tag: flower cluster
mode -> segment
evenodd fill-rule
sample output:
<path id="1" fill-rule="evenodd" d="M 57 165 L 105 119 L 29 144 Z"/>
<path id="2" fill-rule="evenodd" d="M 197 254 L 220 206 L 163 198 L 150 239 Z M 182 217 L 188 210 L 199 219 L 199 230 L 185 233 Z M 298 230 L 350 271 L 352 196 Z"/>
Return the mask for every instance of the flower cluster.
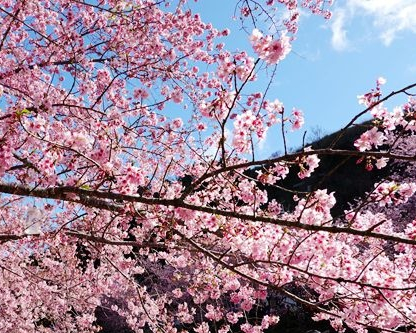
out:
<path id="1" fill-rule="evenodd" d="M 240 152 L 248 152 L 251 148 L 251 143 L 250 141 L 252 133 L 255 132 L 260 139 L 264 137 L 265 133 L 263 122 L 260 118 L 253 114 L 252 110 L 248 110 L 241 114 L 236 116 L 234 123 L 233 140 L 232 145 Z"/>
<path id="2" fill-rule="evenodd" d="M 387 80 L 382 77 L 381 77 L 377 79 L 376 84 L 376 88 L 371 90 L 371 91 L 363 95 L 359 95 L 357 96 L 359 104 L 362 104 L 366 106 L 366 107 L 370 107 L 376 103 L 379 99 L 382 93 L 381 90 L 381 86 L 385 84 Z"/>
<path id="3" fill-rule="evenodd" d="M 297 162 L 299 166 L 300 170 L 298 173 L 298 178 L 303 179 L 309 177 L 315 170 L 319 165 L 320 160 L 317 155 L 306 155 L 308 156 L 303 156 L 297 159 Z M 307 152 L 312 150 L 311 147 L 308 147 L 303 150 Z"/>
<path id="4" fill-rule="evenodd" d="M 258 29 L 254 29 L 250 37 L 251 44 L 254 50 L 260 59 L 264 60 L 268 64 L 276 64 L 285 58 L 286 56 L 291 50 L 290 38 L 283 33 L 279 39 L 274 39 L 270 36 L 264 36 Z"/>
<path id="5" fill-rule="evenodd" d="M 2 177 L 6 170 L 12 166 L 13 162 L 12 147 L 4 142 L 2 147 L 0 147 L 0 160 L 2 161 L 0 164 L 0 177 L 1 175 Z"/>
<path id="6" fill-rule="evenodd" d="M 404 183 L 388 182 L 384 182 L 386 183 L 381 183 L 377 185 L 374 191 L 371 195 L 372 199 L 379 203 L 380 206 L 384 206 L 390 204 L 398 205 L 407 202 L 410 197 L 416 192 L 416 183 Z"/>
<path id="7" fill-rule="evenodd" d="M 217 61 L 219 62 L 217 72 L 218 77 L 229 84 L 233 82 L 234 75 L 241 81 L 251 80 L 251 81 L 255 80 L 255 76 L 253 72 L 254 66 L 254 59 L 248 56 L 246 52 L 242 52 L 232 57 L 222 57 Z"/>
<path id="8" fill-rule="evenodd" d="M 266 184 L 274 184 L 279 180 L 286 178 L 286 177 L 289 173 L 289 168 L 283 163 L 276 162 L 272 167 L 271 167 L 265 170 L 258 170 L 257 173 L 258 174 L 257 178 L 261 183 Z"/>
<path id="9" fill-rule="evenodd" d="M 330 209 L 334 206 L 336 201 L 333 193 L 327 193 L 327 190 L 317 190 L 311 194 L 308 198 L 300 199 L 295 211 L 295 214 L 302 223 L 311 224 L 322 224 L 327 222 L 331 218 Z"/>
<path id="10" fill-rule="evenodd" d="M 303 113 L 302 111 L 295 108 L 294 108 L 292 112 L 292 117 L 290 120 L 290 121 L 292 124 L 292 130 L 297 130 L 301 128 L 303 126 L 304 122 L 304 118 Z"/>
<path id="11" fill-rule="evenodd" d="M 354 146 L 360 151 L 364 151 L 371 150 L 373 147 L 376 148 L 384 144 L 387 139 L 387 138 L 382 131 L 381 131 L 376 127 L 372 128 L 361 135 L 360 138 L 355 141 Z"/>

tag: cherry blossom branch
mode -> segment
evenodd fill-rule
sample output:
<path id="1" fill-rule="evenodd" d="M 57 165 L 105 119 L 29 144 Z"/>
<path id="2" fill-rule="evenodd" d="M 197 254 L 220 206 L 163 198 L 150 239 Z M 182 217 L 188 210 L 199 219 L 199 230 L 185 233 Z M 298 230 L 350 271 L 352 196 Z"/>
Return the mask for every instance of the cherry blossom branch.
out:
<path id="1" fill-rule="evenodd" d="M 253 260 L 247 259 L 238 264 L 234 264 L 231 266 L 236 268 L 242 266 L 254 264 L 268 264 L 273 265 L 284 266 L 297 271 L 306 275 L 322 279 L 330 280 L 339 283 L 346 283 L 358 285 L 358 286 L 370 288 L 378 290 L 401 291 L 416 290 L 416 285 L 412 285 L 407 287 L 392 287 L 382 286 L 366 283 L 358 280 L 363 271 L 367 268 L 365 266 L 360 274 L 360 275 L 353 279 L 323 275 L 316 273 L 310 271 L 310 270 L 301 268 L 291 264 L 279 261 L 269 260 Z M 295 251 L 292 252 L 295 253 Z"/>
<path id="2" fill-rule="evenodd" d="M 0 51 L 2 50 L 5 40 L 6 40 L 9 33 L 13 24 L 15 21 L 20 11 L 20 8 L 18 8 L 14 14 L 12 20 L 6 30 L 3 35 L 3 37 L 0 43 Z"/>
<path id="3" fill-rule="evenodd" d="M 139 248 L 150 248 L 160 250 L 166 250 L 168 247 L 161 243 L 156 243 L 142 242 L 119 240 L 113 240 L 103 237 L 96 236 L 89 234 L 83 233 L 73 230 L 64 228 L 65 235 L 97 243 L 116 246 L 129 246 Z M 0 243 L 3 243 L 9 241 L 22 239 L 30 237 L 40 238 L 43 236 L 39 235 L 19 234 L 21 235 L 13 234 L 0 234 Z"/>
<path id="4" fill-rule="evenodd" d="M 416 83 L 413 83 L 399 90 L 395 91 L 393 91 L 388 95 L 372 104 L 364 110 L 362 111 L 352 118 L 350 122 L 342 129 L 341 130 L 338 135 L 332 143 L 331 142 L 330 148 L 334 148 L 336 144 L 341 138 L 344 134 L 346 129 L 347 129 L 355 123 L 355 121 L 378 105 L 388 100 L 392 97 L 399 94 L 404 93 L 413 88 L 416 87 Z"/>
<path id="5" fill-rule="evenodd" d="M 20 23 L 25 26 L 32 31 L 51 43 L 57 45 L 57 43 L 53 40 L 52 40 L 47 36 L 35 29 L 29 25 L 24 21 L 18 18 L 19 11 L 15 11 L 17 12 L 15 14 L 7 12 L 4 8 L 0 7 L 0 11 L 4 13 Z"/>
<path id="6" fill-rule="evenodd" d="M 84 239 L 96 243 L 100 243 L 109 245 L 122 246 L 130 246 L 138 248 L 149 248 L 161 250 L 165 250 L 168 248 L 164 244 L 160 243 L 156 243 L 142 242 L 142 243 L 134 241 L 126 241 L 112 240 L 102 237 L 95 236 L 70 230 L 65 230 L 66 235 L 75 237 L 80 239 Z"/>
<path id="7" fill-rule="evenodd" d="M 299 222 L 284 220 L 258 215 L 251 215 L 208 207 L 190 204 L 178 199 L 160 199 L 129 195 L 111 192 L 104 192 L 93 190 L 86 190 L 79 188 L 67 186 L 50 188 L 41 188 L 31 189 L 27 187 L 0 183 L 0 192 L 16 195 L 31 196 L 42 198 L 53 199 L 79 203 L 86 206 L 99 208 L 112 211 L 127 212 L 125 204 L 115 204 L 115 202 L 120 202 L 139 203 L 158 206 L 163 206 L 181 208 L 185 208 L 190 210 L 204 212 L 216 215 L 260 223 L 260 222 L 274 224 L 284 227 L 316 232 L 320 231 L 335 234 L 347 234 L 407 244 L 416 245 L 416 240 L 365 230 L 360 230 L 347 227 L 306 224 Z M 107 200 L 113 200 L 109 203 Z"/>
<path id="8" fill-rule="evenodd" d="M 325 309 L 320 307 L 313 303 L 303 299 L 291 293 L 282 287 L 278 287 L 274 285 L 255 278 L 242 272 L 231 265 L 225 262 L 214 254 L 209 250 L 204 248 L 191 239 L 187 237 L 183 234 L 176 230 L 175 229 L 175 233 L 179 235 L 183 240 L 187 242 L 191 245 L 196 249 L 208 257 L 212 259 L 223 267 L 251 282 L 260 285 L 279 291 L 296 300 L 304 304 L 306 304 L 322 312 L 339 317 L 339 316 Z"/>
<path id="9" fill-rule="evenodd" d="M 182 194 L 181 198 L 185 198 L 189 194 L 193 192 L 198 186 L 208 179 L 223 173 L 240 169 L 247 169 L 254 166 L 265 166 L 280 162 L 294 161 L 298 158 L 311 155 L 324 156 L 342 156 L 355 157 L 359 158 L 363 157 L 386 158 L 394 160 L 411 161 L 416 161 L 416 155 L 412 156 L 408 155 L 402 155 L 389 152 L 371 151 L 364 151 L 344 150 L 328 148 L 320 149 L 306 151 L 301 151 L 273 158 L 246 162 L 227 166 L 208 172 L 193 182 Z"/>
<path id="10" fill-rule="evenodd" d="M 253 277 L 244 273 L 237 269 L 233 266 L 223 261 L 221 257 L 217 257 L 214 253 L 198 244 L 193 240 L 187 237 L 179 231 L 175 230 L 175 233 L 181 237 L 185 241 L 202 253 L 216 262 L 220 265 L 228 270 L 257 285 L 261 285 L 263 286 L 279 292 L 302 304 L 312 308 L 318 311 L 329 315 L 335 318 L 341 318 L 340 315 L 320 306 L 321 302 L 315 303 L 298 296 L 285 289 L 284 286 L 279 287 L 273 284 L 271 284 Z M 365 327 L 374 329 L 394 333 L 398 333 L 399 331 L 376 326 L 372 325 L 362 322 L 357 322 Z"/>

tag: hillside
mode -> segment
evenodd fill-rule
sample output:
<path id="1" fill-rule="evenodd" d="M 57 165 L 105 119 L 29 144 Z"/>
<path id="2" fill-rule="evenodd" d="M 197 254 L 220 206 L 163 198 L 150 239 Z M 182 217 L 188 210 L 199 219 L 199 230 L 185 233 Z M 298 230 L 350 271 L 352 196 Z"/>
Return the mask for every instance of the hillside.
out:
<path id="1" fill-rule="evenodd" d="M 339 215 L 357 198 L 361 197 L 367 192 L 371 190 L 376 182 L 392 173 L 392 166 L 390 165 L 380 170 L 375 168 L 369 172 L 365 168 L 365 162 L 359 163 L 356 157 L 350 157 L 331 155 L 320 156 L 320 162 L 319 166 L 309 178 L 301 179 L 297 176 L 299 169 L 295 168 L 291 168 L 289 175 L 283 180 L 277 183 L 278 187 L 272 186 L 262 186 L 267 190 L 269 200 L 275 199 L 283 204 L 285 211 L 290 211 L 294 208 L 293 195 L 293 191 L 304 192 L 309 192 L 318 189 L 328 189 L 328 192 L 335 192 L 336 204 L 332 211 L 334 217 Z M 369 123 L 364 123 L 350 128 L 343 132 L 333 149 L 355 150 L 354 142 L 360 135 L 368 129 Z M 337 131 L 309 144 L 314 149 L 322 149 L 329 148 L 334 141 L 339 135 L 341 131 Z M 258 169 L 247 170 L 246 174 L 254 178 Z M 282 188 L 289 190 L 285 192 Z"/>

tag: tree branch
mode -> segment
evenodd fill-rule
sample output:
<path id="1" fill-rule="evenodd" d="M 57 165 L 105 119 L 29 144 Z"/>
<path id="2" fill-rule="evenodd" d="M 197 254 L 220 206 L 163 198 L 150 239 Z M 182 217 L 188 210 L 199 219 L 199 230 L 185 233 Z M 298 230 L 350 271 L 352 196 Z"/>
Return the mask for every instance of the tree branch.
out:
<path id="1" fill-rule="evenodd" d="M 0 184 L 0 192 L 16 195 L 29 196 L 79 203 L 85 206 L 126 213 L 126 209 L 124 205 L 115 203 L 110 201 L 135 203 L 139 203 L 156 206 L 169 206 L 177 208 L 182 208 L 197 211 L 259 223 L 268 223 L 294 229 L 318 232 L 326 232 L 334 234 L 346 234 L 407 244 L 416 245 L 416 240 L 414 240 L 397 236 L 373 232 L 373 231 L 353 229 L 349 227 L 318 225 L 305 224 L 297 221 L 289 221 L 265 216 L 244 214 L 233 211 L 228 211 L 204 206 L 200 206 L 187 203 L 179 199 L 162 199 L 152 198 L 109 192 L 103 192 L 95 190 L 86 190 L 74 187 L 59 187 L 42 189 L 42 188 L 31 189 L 27 187 L 4 184 Z"/>

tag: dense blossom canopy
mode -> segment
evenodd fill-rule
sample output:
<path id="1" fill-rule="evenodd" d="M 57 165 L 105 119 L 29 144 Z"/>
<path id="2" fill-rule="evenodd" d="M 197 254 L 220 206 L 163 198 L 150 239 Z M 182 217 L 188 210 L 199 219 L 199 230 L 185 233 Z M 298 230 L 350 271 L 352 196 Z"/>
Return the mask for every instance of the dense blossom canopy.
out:
<path id="1" fill-rule="evenodd" d="M 114 0 L 86 1 L 0 0 L 0 294 L 0 332 L 98 332 L 97 308 L 116 313 L 133 332 L 261 332 L 278 322 L 277 310 L 269 306 L 271 297 L 282 295 L 313 310 L 316 320 L 327 319 L 339 332 L 348 327 L 361 332 L 370 328 L 395 332 L 398 327 L 414 328 L 416 315 L 416 227 L 415 216 L 405 216 L 398 226 L 395 222 L 416 189 L 412 176 L 414 154 L 404 148 L 416 129 L 414 98 L 390 112 L 382 104 L 391 96 L 408 92 L 412 85 L 383 98 L 381 88 L 386 80 L 379 78 L 375 88 L 358 99 L 367 108 L 345 127 L 349 128 L 363 114 L 371 114 L 374 122 L 355 142 L 356 150 L 335 150 L 337 139 L 328 149 L 314 150 L 307 146 L 295 153 L 288 153 L 266 160 L 256 160 L 256 145 L 272 126 L 280 126 L 284 140 L 288 130 L 299 130 L 304 123 L 302 110 L 294 109 L 288 112 L 279 100 L 268 100 L 267 91 L 254 91 L 251 83 L 289 55 L 297 30 L 300 7 L 329 19 L 330 0 L 238 0 L 235 6 L 245 26 L 252 25 L 247 37 L 253 49 L 235 52 L 224 47 L 229 30 L 219 31 L 190 10 L 186 1 Z M 319 166 L 321 156 L 339 154 L 363 162 L 366 170 L 379 169 L 396 160 L 405 165 L 407 178 L 393 177 L 376 185 L 366 197 L 358 200 L 341 217 L 331 214 L 337 195 L 315 185 L 308 193 L 287 189 L 296 202 L 294 210 L 284 210 L 281 201 L 268 198 L 267 188 L 277 187 L 292 172 L 301 181 L 311 176 Z"/>

